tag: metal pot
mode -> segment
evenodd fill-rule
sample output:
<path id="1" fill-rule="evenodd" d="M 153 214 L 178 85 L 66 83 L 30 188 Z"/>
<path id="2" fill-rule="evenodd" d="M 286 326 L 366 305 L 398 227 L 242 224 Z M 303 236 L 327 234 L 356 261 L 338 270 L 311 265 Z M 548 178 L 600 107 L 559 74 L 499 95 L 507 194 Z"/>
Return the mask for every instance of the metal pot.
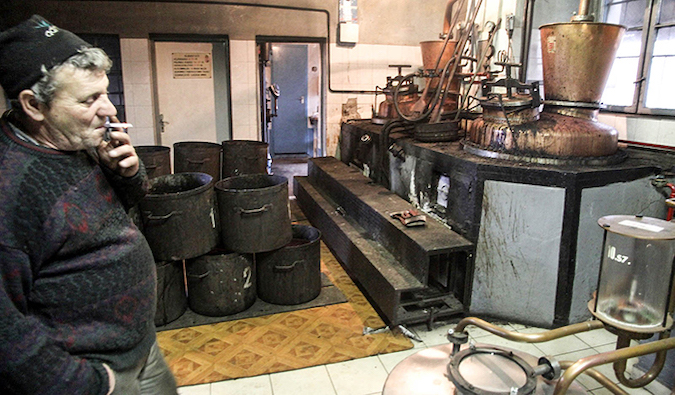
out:
<path id="1" fill-rule="evenodd" d="M 258 290 L 258 296 L 266 302 L 283 305 L 293 305 L 308 302 L 314 299 L 319 295 L 321 290 L 320 247 L 321 232 L 317 229 L 310 226 L 298 225 L 292 225 L 292 240 L 285 246 L 277 250 L 256 255 Z"/>
<path id="2" fill-rule="evenodd" d="M 256 273 L 254 260 L 252 254 L 227 253 L 215 252 L 186 261 L 186 266 L 188 294 L 188 302 L 191 310 L 202 315 L 213 316 L 223 316 L 238 313 L 247 309 L 253 305 L 256 299 Z"/>
<path id="3" fill-rule="evenodd" d="M 170 148 L 163 146 L 136 146 L 135 149 L 138 156 L 145 166 L 148 177 L 151 179 L 159 176 L 171 174 Z"/>
<path id="4" fill-rule="evenodd" d="M 231 250 L 239 252 L 254 253 L 274 250 L 282 247 L 290 241 L 292 236 L 288 199 L 288 180 L 282 176 L 274 176 L 263 174 L 255 174 L 227 178 L 216 183 L 215 187 L 222 229 L 221 234 L 221 240 L 224 247 Z"/>
<path id="5" fill-rule="evenodd" d="M 196 257 L 207 253 L 217 245 L 218 239 L 218 231 L 214 189 L 211 176 L 203 173 L 180 173 L 161 176 L 150 180 L 150 192 L 139 204 L 143 226 L 144 234 L 157 260 L 181 260 Z"/>
<path id="6" fill-rule="evenodd" d="M 222 146 L 216 143 L 191 141 L 189 142 L 179 142 L 174 144 L 174 173 L 192 172 L 196 172 L 209 174 L 215 182 L 221 179 L 220 173 L 221 171 L 221 160 Z"/>
<path id="7" fill-rule="evenodd" d="M 228 140 L 222 142 L 222 150 L 223 154 L 222 165 L 222 179 L 230 177 L 251 174 L 267 174 L 268 144 L 260 141 L 238 140 Z"/>

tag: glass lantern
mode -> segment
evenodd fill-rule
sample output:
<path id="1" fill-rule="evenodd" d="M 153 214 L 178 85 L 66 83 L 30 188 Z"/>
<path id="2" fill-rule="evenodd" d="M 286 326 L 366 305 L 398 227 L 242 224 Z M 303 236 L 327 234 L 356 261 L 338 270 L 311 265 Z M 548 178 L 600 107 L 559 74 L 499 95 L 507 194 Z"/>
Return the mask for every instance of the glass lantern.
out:
<path id="1" fill-rule="evenodd" d="M 604 230 L 603 251 L 598 282 L 597 295 L 593 312 L 596 317 L 607 324 L 632 332 L 660 332 L 672 326 L 671 307 L 675 266 L 675 223 L 653 218 L 638 216 L 615 215 L 599 218 L 598 223 Z"/>

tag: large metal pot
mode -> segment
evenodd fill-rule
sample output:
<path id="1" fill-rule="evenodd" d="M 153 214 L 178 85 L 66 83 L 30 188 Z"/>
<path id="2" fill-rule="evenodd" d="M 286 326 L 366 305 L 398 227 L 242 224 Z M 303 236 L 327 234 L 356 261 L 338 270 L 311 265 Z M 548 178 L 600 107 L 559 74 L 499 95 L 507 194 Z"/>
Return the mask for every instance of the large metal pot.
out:
<path id="1" fill-rule="evenodd" d="M 202 315 L 213 316 L 223 316 L 238 313 L 247 309 L 253 305 L 256 299 L 256 273 L 254 260 L 252 254 L 227 253 L 215 251 L 206 255 L 186 261 L 186 266 L 188 293 L 188 302 L 191 310 Z"/>
<path id="2" fill-rule="evenodd" d="M 320 242 L 321 232 L 314 227 L 301 225 L 292 225 L 292 240 L 285 246 L 277 250 L 256 255 L 258 290 L 258 296 L 263 300 L 270 303 L 284 305 L 293 305 L 308 302 L 316 298 L 321 293 L 321 275 Z"/>
<path id="3" fill-rule="evenodd" d="M 167 262 L 157 262 L 156 268 L 157 274 L 157 296 L 156 301 L 157 307 L 154 321 L 156 326 L 160 326 L 165 325 L 179 318 L 187 309 L 187 299 L 185 291 L 185 287 L 183 265 L 183 261 L 171 261 Z"/>
<path id="4" fill-rule="evenodd" d="M 143 226 L 143 232 L 157 260 L 181 260 L 196 257 L 207 253 L 217 245 L 219 232 L 218 232 L 215 196 L 211 175 L 202 173 L 180 173 L 161 176 L 150 180 L 150 190 L 148 194 L 139 204 Z"/>
<path id="5" fill-rule="evenodd" d="M 221 159 L 222 147 L 220 144 L 208 142 L 188 141 L 174 143 L 174 173 L 192 172 L 196 172 L 209 174 L 215 182 L 221 179 Z"/>
<path id="6" fill-rule="evenodd" d="M 222 142 L 223 159 L 222 160 L 222 179 L 230 177 L 251 174 L 267 174 L 268 144 L 260 141 L 238 140 L 227 140 Z"/>
<path id="7" fill-rule="evenodd" d="M 237 252 L 254 253 L 269 251 L 281 248 L 289 242 L 292 237 L 288 199 L 288 181 L 285 177 L 262 174 L 255 174 L 227 178 L 216 183 L 215 187 L 219 210 L 220 222 L 222 227 L 221 240 L 224 247 Z"/>
<path id="8" fill-rule="evenodd" d="M 163 146 L 136 146 L 135 149 L 138 156 L 145 166 L 148 177 L 151 179 L 159 176 L 171 174 L 170 148 Z"/>

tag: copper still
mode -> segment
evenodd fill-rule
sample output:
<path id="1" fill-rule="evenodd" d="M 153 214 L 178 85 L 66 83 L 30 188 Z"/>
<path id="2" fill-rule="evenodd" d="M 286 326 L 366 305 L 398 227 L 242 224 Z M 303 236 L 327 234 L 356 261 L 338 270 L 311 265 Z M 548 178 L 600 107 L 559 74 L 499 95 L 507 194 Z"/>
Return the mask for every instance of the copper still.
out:
<path id="1" fill-rule="evenodd" d="M 528 93 L 524 94 L 523 86 L 515 87 L 507 70 L 506 82 L 492 84 L 507 87 L 507 94 L 495 93 L 485 89 L 491 82 L 484 83 L 484 97 L 481 101 L 483 116 L 472 122 L 468 128 L 465 149 L 482 156 L 521 160 L 539 163 L 561 163 L 576 162 L 588 164 L 609 164 L 622 161 L 626 156 L 618 149 L 618 131 L 597 121 L 601 97 L 615 56 L 625 28 L 618 25 L 592 22 L 577 16 L 572 22 L 547 24 L 540 27 L 544 80 L 544 108 L 540 113 L 538 87 L 528 86 Z M 507 64 L 511 66 L 522 66 L 517 64 Z"/>

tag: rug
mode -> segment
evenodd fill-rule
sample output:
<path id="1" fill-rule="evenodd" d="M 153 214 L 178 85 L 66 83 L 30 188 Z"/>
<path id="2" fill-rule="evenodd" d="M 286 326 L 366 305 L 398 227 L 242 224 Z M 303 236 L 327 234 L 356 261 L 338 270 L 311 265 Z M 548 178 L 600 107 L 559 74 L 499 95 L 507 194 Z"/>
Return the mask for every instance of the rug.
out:
<path id="1" fill-rule="evenodd" d="M 179 386 L 200 384 L 297 369 L 410 349 L 414 346 L 409 339 L 400 333 L 387 332 L 363 335 L 364 327 L 378 328 L 385 327 L 384 323 L 322 241 L 321 246 L 321 270 L 340 290 L 347 298 L 347 302 L 320 307 L 164 331 L 158 333 L 158 342 Z"/>

